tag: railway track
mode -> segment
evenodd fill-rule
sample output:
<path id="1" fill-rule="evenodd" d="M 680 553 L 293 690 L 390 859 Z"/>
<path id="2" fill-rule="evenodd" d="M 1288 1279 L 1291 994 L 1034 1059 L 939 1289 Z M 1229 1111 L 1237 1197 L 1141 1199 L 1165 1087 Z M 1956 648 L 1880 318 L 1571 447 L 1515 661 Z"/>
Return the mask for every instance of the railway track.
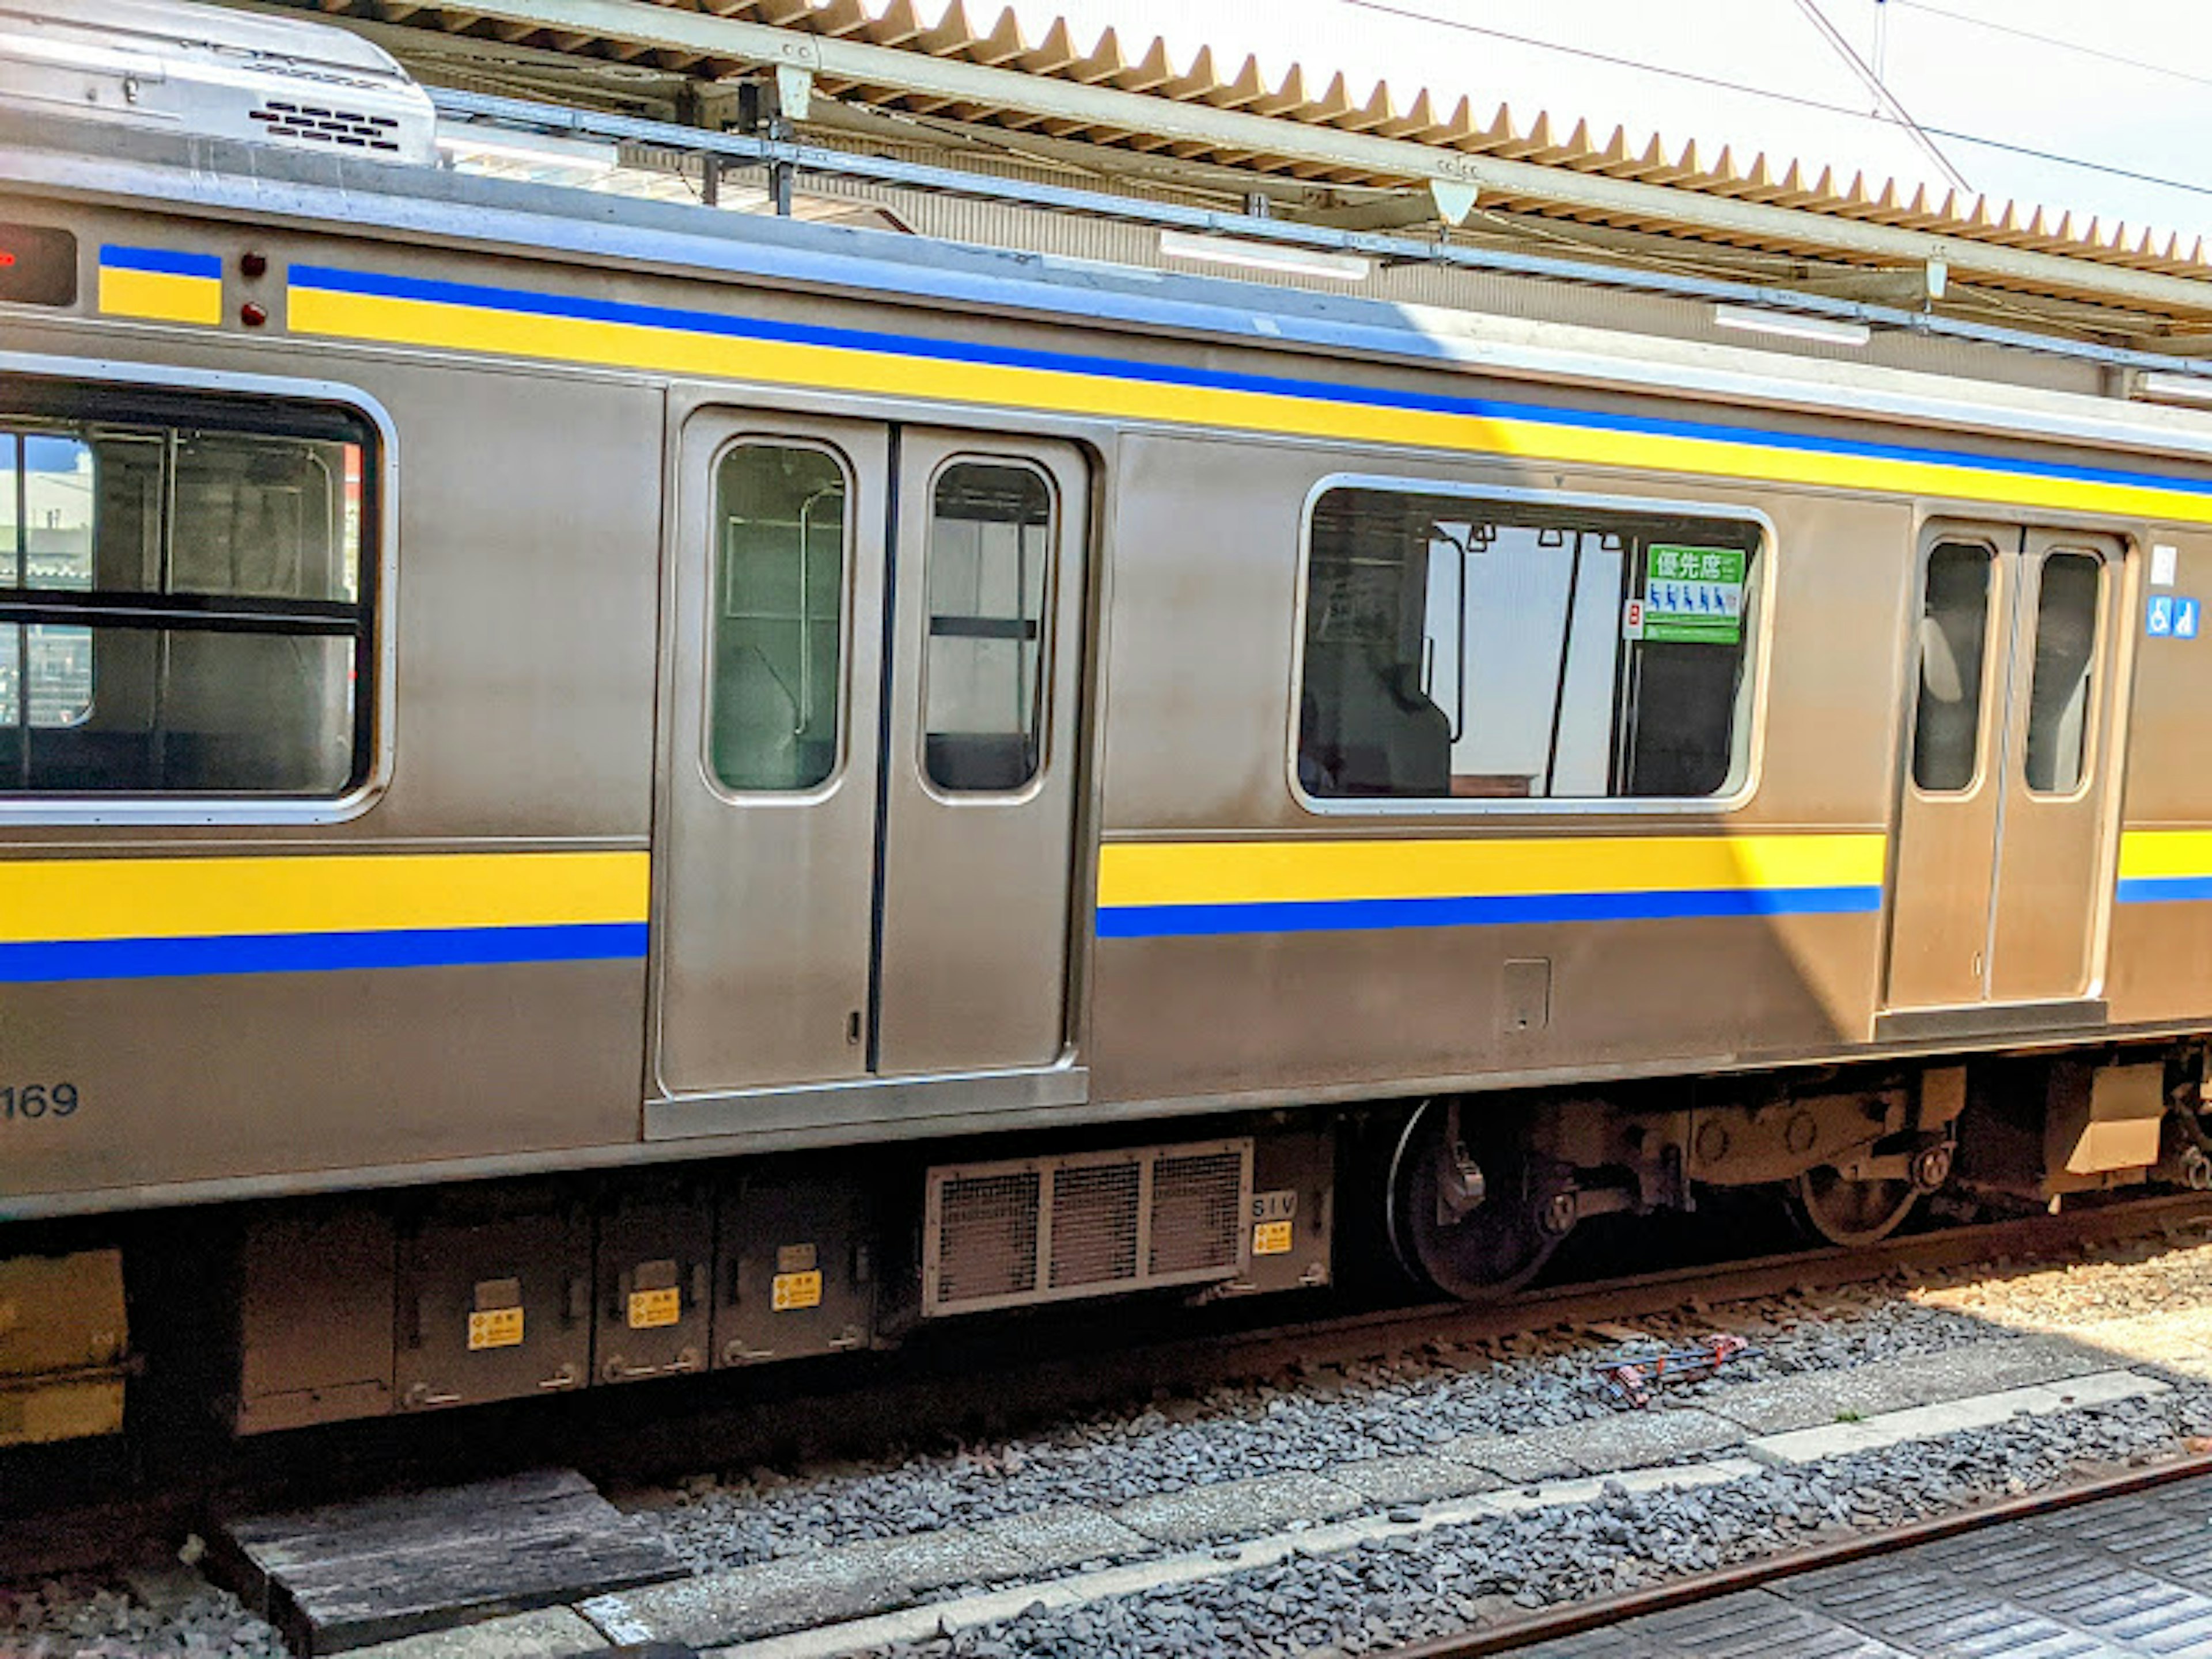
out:
<path id="1" fill-rule="evenodd" d="M 1735 1567 L 1584 1602 L 1491 1627 L 1402 1645 L 1391 1650 L 1389 1659 L 1491 1659 L 1492 1656 L 1544 1650 L 1589 1632 L 1611 1631 L 1686 1608 L 1694 1608 L 1812 1576 L 1899 1557 L 1949 1540 L 1992 1533 L 2030 1521 L 2191 1483 L 2212 1483 L 2212 1455 L 2196 1455 L 2148 1468 L 2130 1471 L 1888 1529 L 1881 1533 L 1797 1550 Z M 1641 1651 L 1630 1636 L 1618 1651 L 1620 1659 Z M 2000 1654 L 2008 1650 L 1984 1645 L 1977 1651 Z M 1568 1659 L 1569 1650 L 1561 1645 L 1559 1659 Z"/>

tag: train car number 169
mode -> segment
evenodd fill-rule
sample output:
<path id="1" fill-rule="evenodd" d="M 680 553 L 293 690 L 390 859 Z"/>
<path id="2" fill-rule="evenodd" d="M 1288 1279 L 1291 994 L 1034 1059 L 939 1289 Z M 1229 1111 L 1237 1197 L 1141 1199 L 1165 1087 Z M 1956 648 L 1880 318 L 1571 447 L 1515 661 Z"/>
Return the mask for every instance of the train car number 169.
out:
<path id="1" fill-rule="evenodd" d="M 66 1080 L 50 1083 L 0 1083 L 0 1122 L 67 1118 L 74 1114 L 81 1103 L 77 1085 Z"/>

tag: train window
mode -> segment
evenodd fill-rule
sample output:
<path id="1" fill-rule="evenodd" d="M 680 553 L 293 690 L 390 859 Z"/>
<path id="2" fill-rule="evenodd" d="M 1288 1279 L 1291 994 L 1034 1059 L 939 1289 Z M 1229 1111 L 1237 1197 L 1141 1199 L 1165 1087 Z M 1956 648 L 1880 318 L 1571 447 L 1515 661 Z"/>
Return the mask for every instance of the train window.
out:
<path id="1" fill-rule="evenodd" d="M 2039 576 L 2033 672 L 2024 758 L 2026 785 L 2036 793 L 2068 794 L 2080 787 L 2086 768 L 2094 656 L 2100 611 L 2102 563 L 2096 556 L 2059 551 L 2044 558 Z"/>
<path id="2" fill-rule="evenodd" d="M 1745 521 L 1352 486 L 1329 489 L 1315 503 L 1310 538 L 1297 772 L 1304 792 L 1320 799 L 1504 799 L 1711 797 L 1735 787 L 1745 766 L 1744 712 L 1759 532 Z"/>
<path id="3" fill-rule="evenodd" d="M 288 411 L 186 397 L 27 384 L 13 411 L 0 414 L 0 795 L 228 795 L 329 798 L 346 793 L 367 774 L 374 666 L 362 503 L 370 432 L 358 416 L 319 406 Z"/>
<path id="4" fill-rule="evenodd" d="M 1988 610 L 1994 559 L 1989 549 L 1971 544 L 1946 543 L 1936 545 L 1929 556 L 1923 618 L 1919 631 L 1920 679 L 1916 708 L 1912 774 L 1916 787 L 1926 793 L 1954 793 L 1969 788 L 1977 773 Z"/>
<path id="5" fill-rule="evenodd" d="M 774 793 L 810 790 L 830 779 L 838 763 L 842 727 L 843 617 L 850 491 L 842 462 L 828 450 L 806 446 L 745 442 L 726 451 L 719 466 L 715 502 L 719 534 L 708 728 L 709 763 L 715 780 L 732 791 Z"/>
<path id="6" fill-rule="evenodd" d="M 927 555 L 927 641 L 925 666 L 925 767 L 933 784 L 954 792 L 1005 792 L 1025 785 L 1038 772 L 1045 692 L 1045 614 L 1053 550 L 1053 500 L 1048 481 L 1033 465 L 1009 461 L 961 461 L 945 467 L 935 483 Z"/>
<path id="7" fill-rule="evenodd" d="M 89 447 L 60 436 L 0 433 L 0 587 L 87 589 L 91 586 L 91 452 Z M 50 728 L 72 726 L 86 717 L 91 697 L 88 629 L 60 625 L 19 623 L 0 628 L 0 724 Z"/>

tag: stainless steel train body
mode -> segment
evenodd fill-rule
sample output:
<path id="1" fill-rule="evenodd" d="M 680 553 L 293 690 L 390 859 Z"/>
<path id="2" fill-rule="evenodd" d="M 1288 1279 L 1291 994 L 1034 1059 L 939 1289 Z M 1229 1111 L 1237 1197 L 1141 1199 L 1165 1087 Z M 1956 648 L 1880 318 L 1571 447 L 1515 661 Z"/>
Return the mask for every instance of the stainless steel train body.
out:
<path id="1" fill-rule="evenodd" d="M 854 1346 L 923 1315 L 1160 1285 L 1281 1287 L 1327 1277 L 1330 1219 L 1382 1214 L 1414 1263 L 1456 1289 L 1519 1277 L 1579 1214 L 1686 1200 L 1700 1182 L 1816 1181 L 1856 1194 L 1936 1185 L 1959 1158 L 2038 1195 L 2142 1176 L 2212 1021 L 2212 641 L 2191 637 L 2212 574 L 2212 422 L 2118 401 L 2089 366 L 1961 347 L 1880 340 L 1864 360 L 1714 344 L 1696 307 L 1620 299 L 1620 331 L 1130 272 L 228 144 L 113 135 L 94 155 L 34 125 L 11 126 L 1 163 L 0 437 L 13 496 L 0 553 L 0 1254 L 20 1285 L 70 1272 L 23 1377 L 117 1358 L 117 1248 L 215 1262 L 240 1339 L 235 1420 L 257 1428 Z M 19 1409 L 13 1438 L 112 1425 L 112 1377 L 82 1411 Z M 1996 1054 L 2034 1054 L 2032 1108 L 1979 1096 Z M 1352 1121 L 1381 1122 L 1372 1168 L 1335 1146 Z"/>

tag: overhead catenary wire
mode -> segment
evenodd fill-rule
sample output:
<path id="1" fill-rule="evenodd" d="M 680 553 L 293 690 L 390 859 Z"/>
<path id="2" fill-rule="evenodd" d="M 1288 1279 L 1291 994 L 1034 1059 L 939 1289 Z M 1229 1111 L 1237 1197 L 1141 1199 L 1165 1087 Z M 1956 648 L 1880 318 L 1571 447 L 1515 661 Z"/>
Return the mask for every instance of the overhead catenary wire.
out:
<path id="1" fill-rule="evenodd" d="M 2212 77 L 2040 32 L 1959 11 L 1929 0 L 1882 0 L 1882 4 L 1892 4 L 1963 25 L 2124 67 L 2200 86 L 2212 87 Z"/>
<path id="2" fill-rule="evenodd" d="M 2212 184 L 2202 184 L 2067 155 L 2028 146 L 1932 125 L 1924 130 L 1934 136 L 2062 166 L 2081 169 L 2195 195 L 2212 196 Z"/>
<path id="3" fill-rule="evenodd" d="M 1523 34 L 1426 11 L 1392 0 L 1336 0 L 1346 7 L 1498 40 L 1586 61 L 1633 70 L 1680 82 L 1732 92 L 1759 100 L 1890 126 L 1904 126 L 1893 115 L 1835 103 L 1821 99 Z M 2196 195 L 2212 195 L 2212 184 L 2199 184 L 2028 146 L 1948 127 L 1923 125 L 1917 130 L 1929 137 L 2016 155 L 2088 173 Z M 1939 10 L 1920 0 L 1893 0 L 1926 10 Z M 2209 86 L 2212 78 L 2187 76 Z M 2035 37 L 2049 44 L 2065 45 L 2045 37 Z"/>
<path id="4" fill-rule="evenodd" d="M 1972 193 L 1972 186 L 1917 120 L 1914 118 L 1885 82 L 1881 74 L 1867 63 L 1830 21 L 1814 0 L 1796 0 L 1800 11 L 1875 98 L 1880 110 L 1886 110 L 1895 123 L 1903 127 L 1916 144 L 1956 189 Z"/>
<path id="5" fill-rule="evenodd" d="M 1863 110 L 1695 71 L 1657 64 L 1591 48 L 1573 46 L 1453 17 L 1443 16 L 1389 0 L 1337 0 L 1347 7 L 1492 39 L 1615 67 L 1846 116 L 1865 118 Z"/>

